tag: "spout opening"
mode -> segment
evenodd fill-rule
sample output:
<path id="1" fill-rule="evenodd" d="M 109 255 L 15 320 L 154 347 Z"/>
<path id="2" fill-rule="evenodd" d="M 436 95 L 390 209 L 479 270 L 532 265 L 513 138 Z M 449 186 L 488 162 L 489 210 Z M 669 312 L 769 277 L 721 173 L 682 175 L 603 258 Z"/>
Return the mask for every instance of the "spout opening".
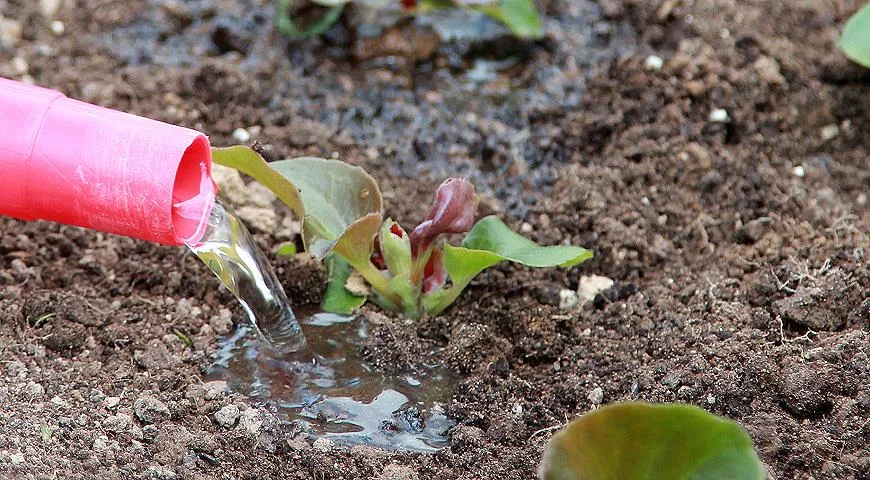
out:
<path id="1" fill-rule="evenodd" d="M 185 151 L 179 164 L 173 188 L 173 207 L 172 214 L 173 230 L 179 244 L 193 244 L 200 240 L 207 226 L 207 222 L 215 200 L 216 188 L 211 176 L 211 150 L 207 138 L 203 135 L 198 135 Z"/>

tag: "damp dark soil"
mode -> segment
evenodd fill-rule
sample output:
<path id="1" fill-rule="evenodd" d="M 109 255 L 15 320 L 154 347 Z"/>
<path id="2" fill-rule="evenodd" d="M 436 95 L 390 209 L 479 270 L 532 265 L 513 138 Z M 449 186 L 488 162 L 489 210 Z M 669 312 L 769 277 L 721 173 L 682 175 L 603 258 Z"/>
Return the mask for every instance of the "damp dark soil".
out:
<path id="1" fill-rule="evenodd" d="M 252 138 L 271 159 L 307 155 L 337 157 L 369 169 L 382 184 L 390 215 L 409 225 L 422 219 L 434 189 L 446 175 L 467 175 L 483 191 L 482 213 L 495 212 L 540 243 L 578 243 L 596 251 L 596 259 L 567 270 L 531 270 L 502 265 L 478 278 L 456 305 L 438 317 L 410 323 L 366 307 L 369 337 L 359 354 L 371 365 L 389 372 L 421 372 L 421 361 L 449 368 L 458 385 L 444 411 L 456 422 L 450 446 L 434 454 L 390 452 L 361 445 L 346 450 L 324 440 L 309 445 L 266 404 L 256 403 L 202 377 L 242 314 L 205 268 L 188 252 L 54 224 L 0 219 L 0 478 L 23 479 L 531 479 L 552 429 L 602 403 L 631 399 L 689 402 L 745 424 L 773 479 L 868 479 L 870 460 L 870 74 L 843 59 L 834 48 L 840 26 L 863 2 L 858 0 L 802 1 L 544 0 L 546 38 L 538 42 L 517 42 L 476 18 L 387 19 L 355 10 L 321 39 L 290 42 L 272 31 L 272 1 L 5 1 L 0 4 L 0 75 L 58 89 L 75 98 L 203 130 L 218 146 Z M 291 301 L 301 306 L 317 304 L 323 288 L 324 270 L 304 257 L 274 259 Z M 276 217 L 248 210 L 260 243 L 270 251 L 295 235 L 285 209 Z M 559 300 L 593 274 L 616 282 L 585 304 L 560 309 Z"/>

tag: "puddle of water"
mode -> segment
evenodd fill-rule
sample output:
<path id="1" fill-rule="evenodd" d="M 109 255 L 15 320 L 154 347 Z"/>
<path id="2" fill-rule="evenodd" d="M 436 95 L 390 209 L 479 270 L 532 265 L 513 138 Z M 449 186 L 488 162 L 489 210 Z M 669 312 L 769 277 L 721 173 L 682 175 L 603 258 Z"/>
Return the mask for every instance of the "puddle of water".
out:
<path id="1" fill-rule="evenodd" d="M 270 347 L 279 351 L 295 351 L 305 344 L 305 338 L 292 310 L 285 293 L 270 264 L 246 228 L 237 217 L 230 212 L 219 199 L 212 209 L 205 232 L 199 243 L 187 245 L 215 274 L 227 288 L 239 301 L 245 311 L 251 326 Z"/>
<path id="2" fill-rule="evenodd" d="M 325 313 L 317 313 L 301 318 L 301 324 L 308 340 L 305 347 L 298 352 L 278 354 L 271 350 L 262 348 L 262 344 L 249 335 L 249 327 L 239 328 L 233 335 L 222 342 L 217 361 L 206 373 L 207 380 L 225 380 L 231 390 L 245 394 L 257 401 L 274 407 L 279 415 L 300 426 L 310 439 L 327 438 L 341 445 L 367 444 L 390 450 L 433 451 L 448 445 L 447 430 L 454 425 L 445 415 L 441 405 L 450 399 L 454 384 L 445 369 L 431 367 L 421 375 L 391 375 L 378 371 L 366 363 L 359 353 L 359 345 L 368 336 L 365 320 L 361 317 L 354 318 Z"/>

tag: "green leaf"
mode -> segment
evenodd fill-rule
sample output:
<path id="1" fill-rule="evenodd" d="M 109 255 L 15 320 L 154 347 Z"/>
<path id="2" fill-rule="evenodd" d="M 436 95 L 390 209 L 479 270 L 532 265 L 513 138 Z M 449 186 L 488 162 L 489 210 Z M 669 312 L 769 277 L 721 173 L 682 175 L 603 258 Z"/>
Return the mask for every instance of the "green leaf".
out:
<path id="1" fill-rule="evenodd" d="M 542 22 L 539 14 L 536 8 L 534 0 L 502 0 L 500 6 L 487 6 L 479 7 L 479 10 L 488 15 L 501 22 L 511 30 L 518 38 L 537 39 L 542 36 Z"/>
<path id="2" fill-rule="evenodd" d="M 463 247 L 470 249 L 488 251 L 500 255 L 503 259 L 533 267 L 573 266 L 591 258 L 594 254 L 585 248 L 574 246 L 540 246 L 516 233 L 495 216 L 488 216 L 479 221 L 467 235 L 463 241 Z"/>
<path id="3" fill-rule="evenodd" d="M 436 315 L 452 304 L 473 278 L 487 268 L 503 260 L 508 260 L 528 266 L 535 267 L 574 266 L 592 257 L 594 253 L 581 247 L 571 246 L 541 246 L 517 234 L 495 216 L 488 216 L 478 222 L 463 240 L 463 247 L 444 246 L 444 266 L 451 280 L 452 286 L 426 295 L 423 300 L 424 309 L 428 314 Z"/>
<path id="4" fill-rule="evenodd" d="M 349 315 L 365 303 L 367 297 L 354 295 L 344 287 L 351 273 L 351 268 L 347 261 L 337 255 L 331 254 L 324 258 L 328 273 L 328 285 L 321 304 L 321 308 L 327 312 L 345 315 Z"/>
<path id="5" fill-rule="evenodd" d="M 482 250 L 473 250 L 461 247 L 455 247 L 445 244 L 443 252 L 443 263 L 452 284 L 451 286 L 424 295 L 422 302 L 424 311 L 432 315 L 437 315 L 453 303 L 476 275 L 487 268 L 505 259 L 504 257 L 494 253 Z"/>
<path id="6" fill-rule="evenodd" d="M 326 32 L 330 28 L 340 19 L 347 1 L 342 1 L 322 0 L 315 2 L 330 7 L 322 17 L 304 28 L 300 28 L 293 20 L 290 15 L 290 9 L 296 0 L 278 0 L 276 4 L 275 26 L 280 33 L 292 39 L 304 39 L 316 37 Z"/>
<path id="7" fill-rule="evenodd" d="M 270 167 L 270 164 L 251 148 L 243 146 L 234 146 L 225 148 L 212 148 L 212 158 L 215 163 L 235 169 L 253 178 L 258 182 L 268 188 L 283 202 L 288 205 L 298 218 L 305 218 L 305 211 L 302 198 L 295 185 Z"/>
<path id="8" fill-rule="evenodd" d="M 839 46 L 849 58 L 865 67 L 870 68 L 870 3 L 868 3 L 849 19 L 845 27 L 839 43 Z"/>
<path id="9" fill-rule="evenodd" d="M 281 244 L 277 247 L 275 252 L 277 256 L 293 256 L 297 254 L 297 248 L 295 242 L 289 241 Z"/>
<path id="10" fill-rule="evenodd" d="M 301 158 L 272 162 L 269 166 L 295 186 L 301 195 L 306 213 L 303 224 L 303 239 L 308 253 L 321 258 L 327 253 L 334 243 L 350 225 L 371 213 L 382 213 L 382 199 L 380 191 L 374 179 L 361 168 L 336 160 L 305 157 Z"/>
<path id="11" fill-rule="evenodd" d="M 761 480 L 765 478 L 764 468 L 753 449 L 751 440 L 745 430 L 735 422 L 717 417 L 697 407 L 678 404 L 621 403 L 606 406 L 582 416 L 552 438 L 545 451 L 540 471 L 542 480 L 601 480 L 610 479 L 675 480 Z"/>

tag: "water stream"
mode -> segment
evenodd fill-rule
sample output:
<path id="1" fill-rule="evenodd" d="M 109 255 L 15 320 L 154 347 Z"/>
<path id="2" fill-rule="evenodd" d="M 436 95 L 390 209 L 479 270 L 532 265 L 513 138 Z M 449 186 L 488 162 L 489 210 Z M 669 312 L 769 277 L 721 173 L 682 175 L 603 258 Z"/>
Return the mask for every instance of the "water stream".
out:
<path id="1" fill-rule="evenodd" d="M 199 243 L 187 245 L 215 274 L 228 289 L 239 301 L 246 313 L 251 326 L 269 346 L 280 351 L 296 351 L 305 344 L 305 338 L 297 321 L 284 291 L 267 259 L 241 221 L 218 199 L 212 209 L 205 232 Z"/>
<path id="2" fill-rule="evenodd" d="M 441 405 L 450 399 L 453 383 L 446 370 L 435 366 L 427 367 L 419 375 L 391 375 L 371 367 L 362 358 L 359 347 L 369 335 L 364 317 L 348 317 L 320 312 L 305 312 L 298 321 L 272 268 L 244 225 L 221 202 L 217 202 L 211 213 L 207 230 L 199 243 L 188 246 L 216 275 L 239 300 L 249 320 L 248 325 L 239 327 L 231 336 L 222 340 L 218 358 L 206 374 L 209 380 L 225 380 L 231 390 L 246 394 L 258 403 L 273 407 L 287 422 L 295 422 L 312 439 L 326 437 L 341 445 L 366 444 L 392 450 L 434 451 L 448 444 L 447 431 L 453 424 L 445 415 Z"/>

